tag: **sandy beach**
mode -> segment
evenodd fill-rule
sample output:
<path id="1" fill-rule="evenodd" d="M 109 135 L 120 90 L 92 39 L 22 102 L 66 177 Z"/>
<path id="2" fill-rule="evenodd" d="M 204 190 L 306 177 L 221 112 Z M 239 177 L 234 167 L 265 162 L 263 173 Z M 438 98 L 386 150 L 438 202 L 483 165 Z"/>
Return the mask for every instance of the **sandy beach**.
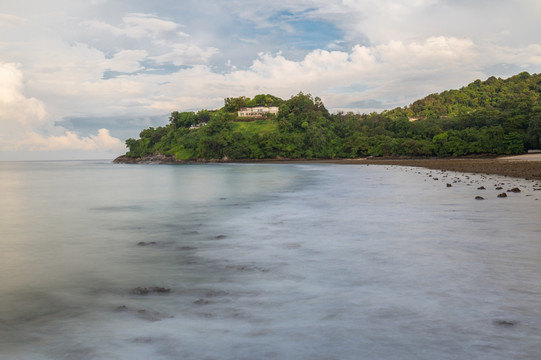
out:
<path id="1" fill-rule="evenodd" d="M 385 165 L 408 166 L 450 171 L 469 173 L 490 174 L 521 178 L 532 180 L 541 180 L 541 154 L 524 154 L 526 155 L 511 156 L 492 158 L 438 158 L 416 159 L 389 159 L 371 158 L 351 159 L 318 161 L 341 164 L 356 164 Z"/>

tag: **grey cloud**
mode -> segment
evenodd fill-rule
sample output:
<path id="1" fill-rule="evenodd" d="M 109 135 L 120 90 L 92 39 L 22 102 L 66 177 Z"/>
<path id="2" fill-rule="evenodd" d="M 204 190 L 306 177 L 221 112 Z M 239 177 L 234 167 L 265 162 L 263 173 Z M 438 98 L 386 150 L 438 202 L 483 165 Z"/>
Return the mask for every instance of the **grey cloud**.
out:
<path id="1" fill-rule="evenodd" d="M 388 105 L 383 104 L 381 101 L 373 99 L 370 99 L 366 100 L 362 100 L 351 102 L 347 104 L 343 105 L 339 105 L 336 107 L 351 108 L 362 108 L 379 109 L 383 109 L 387 108 Z"/>
<path id="2" fill-rule="evenodd" d="M 91 116 L 81 117 L 67 117 L 59 121 L 55 122 L 55 126 L 58 126 L 70 131 L 75 132 L 81 136 L 88 136 L 95 133 L 96 129 L 105 128 L 109 130 L 112 136 L 125 140 L 131 137 L 136 139 L 143 128 L 163 126 L 168 123 L 169 114 L 163 114 L 152 116 L 118 116 L 96 117 Z"/>

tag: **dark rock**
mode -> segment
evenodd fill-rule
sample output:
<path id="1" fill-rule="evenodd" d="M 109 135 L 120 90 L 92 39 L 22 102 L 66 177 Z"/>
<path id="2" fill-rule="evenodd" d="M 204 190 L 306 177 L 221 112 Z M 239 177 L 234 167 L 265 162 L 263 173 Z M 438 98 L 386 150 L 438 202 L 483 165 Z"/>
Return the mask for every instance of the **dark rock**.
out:
<path id="1" fill-rule="evenodd" d="M 154 340 L 150 337 L 138 337 L 134 339 L 133 338 L 133 342 L 137 343 L 146 344 L 152 343 Z"/>
<path id="2" fill-rule="evenodd" d="M 519 193 L 522 191 L 517 187 L 507 190 L 507 192 Z"/>
<path id="3" fill-rule="evenodd" d="M 133 314 L 140 318 L 145 320 L 154 322 L 162 320 L 168 318 L 173 318 L 173 316 L 168 315 L 160 313 L 161 312 L 152 311 L 144 309 L 134 310 L 136 309 L 131 309 L 124 305 L 123 305 L 116 308 L 114 312 L 124 312 Z"/>
<path id="4" fill-rule="evenodd" d="M 226 265 L 227 270 L 228 269 L 233 269 L 242 272 L 258 272 L 265 273 L 269 272 L 269 270 L 264 268 L 259 267 L 250 265 Z"/>
<path id="5" fill-rule="evenodd" d="M 221 234 L 223 235 L 219 235 L 214 238 L 218 240 L 226 238 L 228 236 Z"/>
<path id="6" fill-rule="evenodd" d="M 499 319 L 498 320 L 494 320 L 494 325 L 504 327 L 513 327 L 519 324 L 518 323 L 518 322 L 513 320 L 509 320 Z"/>
<path id="7" fill-rule="evenodd" d="M 170 288 L 160 287 L 152 287 L 151 290 L 156 293 L 168 293 L 172 290 Z"/>
<path id="8" fill-rule="evenodd" d="M 499 186 L 495 188 L 496 190 L 500 190 L 504 189 L 500 186 Z"/>
<path id="9" fill-rule="evenodd" d="M 483 200 L 485 199 L 481 196 L 476 196 L 475 199 L 478 200 Z"/>
<path id="10" fill-rule="evenodd" d="M 505 193 L 501 193 L 496 196 L 499 198 L 506 198 L 507 196 L 507 194 Z"/>
<path id="11" fill-rule="evenodd" d="M 115 312 L 121 312 L 128 311 L 128 307 L 125 305 L 120 305 L 122 306 L 118 306 L 115 310 Z"/>
<path id="12" fill-rule="evenodd" d="M 148 242 L 140 241 L 142 242 L 138 242 L 137 245 L 140 246 L 156 245 L 157 243 L 153 241 L 152 242 Z"/>
<path id="13" fill-rule="evenodd" d="M 452 187 L 452 184 L 448 183 L 445 185 L 448 187 Z"/>
<path id="14" fill-rule="evenodd" d="M 156 294 L 161 294 L 168 293 L 172 290 L 170 288 L 160 287 L 137 287 L 133 289 L 132 289 L 131 293 L 133 294 L 140 295 L 146 295 L 155 293 Z"/>
<path id="15" fill-rule="evenodd" d="M 487 189 L 483 186 L 476 188 L 479 190 L 483 190 Z"/>
<path id="16" fill-rule="evenodd" d="M 155 311 L 150 311 L 143 309 L 139 310 L 137 310 L 136 313 L 138 317 L 147 321 L 155 322 L 158 321 L 168 318 L 173 318 L 173 316 L 169 316 Z"/>
<path id="17" fill-rule="evenodd" d="M 210 290 L 205 293 L 206 298 L 207 297 L 216 297 L 228 295 L 228 292 L 220 290 Z"/>
<path id="18" fill-rule="evenodd" d="M 133 164 L 137 163 L 137 158 L 127 157 L 126 155 L 122 155 L 113 160 L 113 163 L 122 164 Z"/>
<path id="19" fill-rule="evenodd" d="M 211 304 L 211 301 L 203 299 L 199 299 L 195 301 L 192 303 L 199 305 L 206 305 Z"/>

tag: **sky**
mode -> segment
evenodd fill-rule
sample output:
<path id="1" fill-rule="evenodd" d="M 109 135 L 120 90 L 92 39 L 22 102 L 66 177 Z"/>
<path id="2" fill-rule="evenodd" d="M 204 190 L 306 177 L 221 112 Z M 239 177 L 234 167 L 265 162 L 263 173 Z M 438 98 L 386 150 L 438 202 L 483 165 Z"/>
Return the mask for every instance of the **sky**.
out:
<path id="1" fill-rule="evenodd" d="M 505 78 L 523 71 L 541 73 L 541 3 L 537 0 L 340 0 L 273 0 L 228 0 L 129 0 L 0 0 L 0 160 L 109 159 L 125 153 L 125 140 L 130 137 L 137 138 L 141 129 L 165 125 L 171 112 L 221 108 L 225 98 L 269 94 L 288 99 L 300 92 L 319 96 L 330 111 L 377 112 L 407 105 L 429 94 L 462 87 L 475 80 L 493 76 Z"/>

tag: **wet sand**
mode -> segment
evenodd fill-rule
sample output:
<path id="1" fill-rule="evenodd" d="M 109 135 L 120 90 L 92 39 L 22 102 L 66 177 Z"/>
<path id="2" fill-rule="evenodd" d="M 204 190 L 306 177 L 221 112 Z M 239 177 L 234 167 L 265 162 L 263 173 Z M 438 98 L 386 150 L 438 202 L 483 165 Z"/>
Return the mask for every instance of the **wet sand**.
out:
<path id="1" fill-rule="evenodd" d="M 532 180 L 541 180 L 541 154 L 529 154 L 515 157 L 483 158 L 438 158 L 416 159 L 386 159 L 374 158 L 354 159 L 332 160 L 320 160 L 317 162 L 344 164 L 390 165 L 420 167 L 431 169 L 469 173 L 490 174 L 521 178 Z"/>

